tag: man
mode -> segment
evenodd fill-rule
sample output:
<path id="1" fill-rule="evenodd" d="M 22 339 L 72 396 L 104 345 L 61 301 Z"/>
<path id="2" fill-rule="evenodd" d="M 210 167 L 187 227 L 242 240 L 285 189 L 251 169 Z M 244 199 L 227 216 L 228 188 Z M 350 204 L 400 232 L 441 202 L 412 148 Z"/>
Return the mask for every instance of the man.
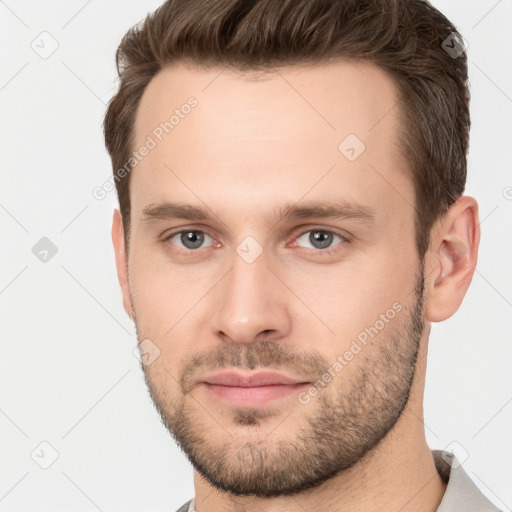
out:
<path id="1" fill-rule="evenodd" d="M 147 386 L 164 423 L 193 464 L 195 496 L 179 510 L 185 512 L 305 510 L 309 511 L 497 511 L 474 485 L 450 453 L 428 448 L 425 438 L 422 405 L 430 324 L 447 319 L 458 310 L 474 274 L 480 236 L 477 201 L 463 194 L 470 120 L 466 59 L 457 29 L 426 1 L 355 0 L 170 0 L 124 37 L 117 54 L 120 88 L 108 107 L 104 129 L 120 203 L 114 214 L 112 232 L 124 307 L 135 323 Z"/>

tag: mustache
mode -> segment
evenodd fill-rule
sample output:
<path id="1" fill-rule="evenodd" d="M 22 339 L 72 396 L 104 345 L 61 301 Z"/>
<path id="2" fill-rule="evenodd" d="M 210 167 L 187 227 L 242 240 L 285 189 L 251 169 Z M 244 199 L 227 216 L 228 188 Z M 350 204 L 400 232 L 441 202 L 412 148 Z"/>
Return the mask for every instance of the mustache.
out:
<path id="1" fill-rule="evenodd" d="M 300 352 L 294 351 L 284 344 L 279 342 L 260 341 L 248 345 L 234 342 L 224 344 L 220 347 L 193 355 L 183 368 L 179 381 L 183 394 L 187 394 L 194 385 L 194 377 L 198 372 L 219 370 L 232 367 L 250 369 L 293 370 L 315 381 L 328 371 L 329 365 L 326 359 L 316 352 Z"/>

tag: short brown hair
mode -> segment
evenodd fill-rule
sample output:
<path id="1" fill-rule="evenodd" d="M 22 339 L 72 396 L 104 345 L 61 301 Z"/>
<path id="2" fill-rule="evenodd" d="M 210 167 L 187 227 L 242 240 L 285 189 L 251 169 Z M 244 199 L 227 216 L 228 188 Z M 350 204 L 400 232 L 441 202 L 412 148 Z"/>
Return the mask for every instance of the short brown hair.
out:
<path id="1" fill-rule="evenodd" d="M 422 262 L 430 242 L 430 231 L 435 222 L 465 190 L 470 121 L 467 61 L 460 35 L 452 23 L 426 0 L 169 0 L 126 33 L 116 53 L 116 63 L 120 81 L 119 90 L 109 103 L 104 122 L 105 143 L 111 158 L 125 231 L 129 232 L 130 216 L 129 173 L 120 180 L 115 170 L 124 168 L 131 156 L 136 111 L 145 88 L 154 76 L 166 65 L 176 61 L 188 61 L 200 67 L 228 66 L 241 71 L 267 71 L 280 66 L 320 63 L 339 58 L 361 59 L 375 64 L 390 74 L 397 86 L 400 102 L 401 133 L 399 140 L 402 153 L 409 163 L 415 190 L 415 222 L 417 251 Z"/>

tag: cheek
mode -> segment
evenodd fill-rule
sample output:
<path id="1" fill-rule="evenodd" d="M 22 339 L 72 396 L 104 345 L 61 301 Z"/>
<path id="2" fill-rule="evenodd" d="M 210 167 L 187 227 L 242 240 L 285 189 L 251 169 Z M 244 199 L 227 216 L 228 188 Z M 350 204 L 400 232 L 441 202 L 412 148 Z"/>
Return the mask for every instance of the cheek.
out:
<path id="1" fill-rule="evenodd" d="M 295 272 L 290 270 L 284 279 L 296 293 L 300 300 L 300 304 L 294 297 L 289 297 L 296 305 L 293 311 L 295 323 L 300 325 L 297 332 L 307 332 L 316 339 L 324 352 L 330 354 L 331 359 L 348 348 L 353 340 L 359 335 L 376 324 L 380 333 L 389 333 L 391 326 L 398 326 L 406 305 L 411 301 L 411 295 L 415 282 L 415 269 L 410 258 L 400 258 L 395 254 L 389 254 L 383 251 L 378 255 L 376 251 L 372 254 L 362 254 L 356 258 L 330 267 L 310 267 L 308 272 Z M 380 315 L 384 315 L 384 325 Z"/>
<path id="2" fill-rule="evenodd" d="M 143 323 L 161 334 L 166 332 L 199 300 L 203 287 L 203 280 L 194 270 L 192 265 L 187 266 L 171 264 L 164 256 L 162 251 L 147 247 L 137 248 L 131 256 L 129 272 L 130 282 L 130 287 L 136 311 Z"/>
<path id="3" fill-rule="evenodd" d="M 144 249 L 134 253 L 130 261 L 130 288 L 135 311 L 139 340 L 149 339 L 157 345 L 160 352 L 159 356 L 151 366 L 151 376 L 157 382 L 169 381 L 169 386 L 177 386 L 178 372 L 183 362 L 192 357 L 198 349 L 190 341 L 205 337 L 199 334 L 206 332 L 205 320 L 209 315 L 200 315 L 207 301 L 204 300 L 208 291 L 212 287 L 205 272 L 195 269 L 193 265 L 185 266 L 172 265 L 161 256 Z M 218 274 L 214 271 L 210 271 L 214 278 Z M 172 374 L 173 378 L 167 372 Z"/>

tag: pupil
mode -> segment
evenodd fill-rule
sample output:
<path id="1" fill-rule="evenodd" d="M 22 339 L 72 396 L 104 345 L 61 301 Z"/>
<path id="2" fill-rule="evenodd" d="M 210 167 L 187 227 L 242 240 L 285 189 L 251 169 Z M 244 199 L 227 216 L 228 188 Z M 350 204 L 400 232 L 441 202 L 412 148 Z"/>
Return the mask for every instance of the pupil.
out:
<path id="1" fill-rule="evenodd" d="M 204 234 L 196 231 L 188 231 L 190 232 L 185 232 L 181 234 L 181 240 L 184 246 L 190 249 L 197 248 L 201 246 L 204 240 Z"/>
<path id="2" fill-rule="evenodd" d="M 333 235 L 331 233 L 327 233 L 322 231 L 315 231 L 310 233 L 310 243 L 317 248 L 325 248 L 329 246 L 332 242 Z"/>

